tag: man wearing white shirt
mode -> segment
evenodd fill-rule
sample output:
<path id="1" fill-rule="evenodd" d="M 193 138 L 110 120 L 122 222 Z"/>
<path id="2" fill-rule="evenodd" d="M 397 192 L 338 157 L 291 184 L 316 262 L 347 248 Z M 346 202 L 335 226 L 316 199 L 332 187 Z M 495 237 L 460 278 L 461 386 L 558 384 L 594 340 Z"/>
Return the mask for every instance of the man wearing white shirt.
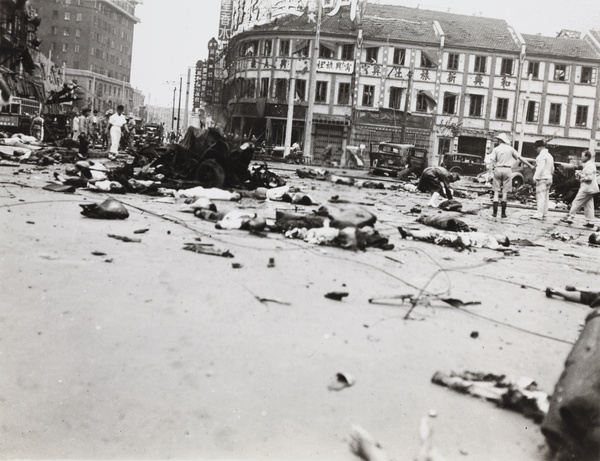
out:
<path id="1" fill-rule="evenodd" d="M 580 174 L 580 188 L 573 202 L 568 216 L 560 220 L 571 225 L 577 212 L 583 207 L 586 220 L 585 227 L 594 228 L 594 196 L 600 192 L 596 177 L 597 171 L 595 163 L 592 159 L 592 154 L 588 151 L 582 152 L 582 159 L 585 163 L 583 169 Z"/>
<path id="2" fill-rule="evenodd" d="M 117 113 L 111 115 L 108 121 L 107 132 L 110 136 L 111 146 L 110 144 L 109 159 L 115 159 L 118 153 L 122 130 L 127 129 L 126 126 L 127 122 L 126 118 L 123 114 L 124 107 L 121 105 L 117 105 Z"/>
<path id="3" fill-rule="evenodd" d="M 534 142 L 534 149 L 538 155 L 536 158 L 536 169 L 533 178 L 536 185 L 536 193 L 537 211 L 532 217 L 532 219 L 545 219 L 548 211 L 549 195 L 554 169 L 554 159 L 547 149 L 544 140 L 539 140 Z"/>

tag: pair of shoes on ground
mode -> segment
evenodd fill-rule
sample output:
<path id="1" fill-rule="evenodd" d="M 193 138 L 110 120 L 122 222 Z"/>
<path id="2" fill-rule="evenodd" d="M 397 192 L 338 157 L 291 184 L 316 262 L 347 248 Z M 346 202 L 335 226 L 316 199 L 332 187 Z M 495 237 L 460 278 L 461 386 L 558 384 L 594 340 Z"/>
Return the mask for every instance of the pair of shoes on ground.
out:
<path id="1" fill-rule="evenodd" d="M 573 224 L 573 220 L 571 219 L 568 216 L 563 218 L 560 220 L 560 222 L 568 224 Z"/>
<path id="2" fill-rule="evenodd" d="M 595 229 L 595 225 L 592 223 L 588 223 L 584 224 L 584 227 L 593 229 L 594 227 Z"/>

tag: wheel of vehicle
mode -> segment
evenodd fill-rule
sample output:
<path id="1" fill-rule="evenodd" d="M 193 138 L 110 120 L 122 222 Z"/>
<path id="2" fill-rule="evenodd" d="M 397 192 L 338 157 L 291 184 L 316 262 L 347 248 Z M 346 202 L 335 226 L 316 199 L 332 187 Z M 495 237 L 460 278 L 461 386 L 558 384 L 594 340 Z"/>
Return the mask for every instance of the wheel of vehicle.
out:
<path id="1" fill-rule="evenodd" d="M 523 184 L 523 178 L 519 176 L 515 176 L 512 180 L 512 187 L 514 188 L 518 188 L 522 186 Z"/>
<path id="2" fill-rule="evenodd" d="M 371 163 L 372 167 L 377 168 L 379 163 L 379 159 L 374 159 Z"/>
<path id="3" fill-rule="evenodd" d="M 221 166 L 214 160 L 206 160 L 199 165 L 195 172 L 194 178 L 201 183 L 204 188 L 219 188 L 223 187 L 225 180 L 225 172 Z"/>
<path id="4" fill-rule="evenodd" d="M 453 167 L 448 171 L 452 173 L 458 173 L 456 174 L 462 175 L 462 169 L 459 167 Z"/>

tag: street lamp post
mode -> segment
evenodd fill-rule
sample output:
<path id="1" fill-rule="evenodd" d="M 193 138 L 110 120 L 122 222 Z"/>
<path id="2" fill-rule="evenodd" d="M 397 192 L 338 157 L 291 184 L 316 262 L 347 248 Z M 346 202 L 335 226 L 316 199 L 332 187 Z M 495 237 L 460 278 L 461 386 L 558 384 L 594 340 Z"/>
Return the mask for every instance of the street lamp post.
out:
<path id="1" fill-rule="evenodd" d="M 182 82 L 182 78 L 180 75 L 179 90 L 179 98 L 178 105 L 177 124 L 177 132 L 176 130 L 177 135 L 179 134 L 180 124 L 180 120 L 181 100 Z"/>
<path id="2" fill-rule="evenodd" d="M 171 130 L 175 129 L 174 128 L 175 112 L 175 105 L 176 91 L 176 87 L 174 87 L 173 94 L 172 113 L 172 117 Z"/>

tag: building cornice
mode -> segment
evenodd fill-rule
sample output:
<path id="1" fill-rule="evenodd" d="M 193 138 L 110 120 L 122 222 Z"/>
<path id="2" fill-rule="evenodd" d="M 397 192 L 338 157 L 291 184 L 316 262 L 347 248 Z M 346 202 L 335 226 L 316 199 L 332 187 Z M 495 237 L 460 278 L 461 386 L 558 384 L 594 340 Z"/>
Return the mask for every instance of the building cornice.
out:
<path id="1" fill-rule="evenodd" d="M 109 5 L 117 10 L 123 14 L 136 23 L 140 23 L 140 19 L 133 14 L 128 12 L 112 0 L 98 0 L 101 2 Z M 142 2 L 138 0 L 132 0 L 134 1 L 130 1 L 130 3 L 137 4 Z"/>
<path id="2" fill-rule="evenodd" d="M 128 88 L 133 89 L 130 83 L 110 77 L 105 75 L 90 71 L 79 69 L 65 68 L 65 75 L 74 76 L 79 76 L 91 78 L 96 78 L 96 80 L 101 80 L 115 85 L 124 86 Z"/>

